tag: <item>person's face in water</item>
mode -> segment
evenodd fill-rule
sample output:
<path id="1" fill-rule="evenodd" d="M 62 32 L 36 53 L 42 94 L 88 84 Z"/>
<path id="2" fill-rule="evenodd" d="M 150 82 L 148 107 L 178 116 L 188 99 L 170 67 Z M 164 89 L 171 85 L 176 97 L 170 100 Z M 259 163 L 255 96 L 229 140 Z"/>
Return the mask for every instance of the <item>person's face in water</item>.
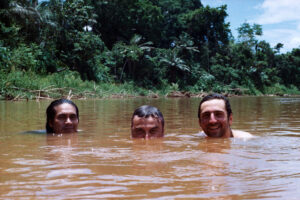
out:
<path id="1" fill-rule="evenodd" d="M 53 120 L 49 122 L 49 126 L 53 128 L 55 134 L 56 133 L 72 133 L 77 132 L 78 122 L 79 122 L 78 117 L 76 113 L 76 109 L 73 105 L 66 103 L 64 103 L 54 107 L 56 114 Z"/>
<path id="2" fill-rule="evenodd" d="M 232 123 L 232 116 L 231 114 L 228 118 L 227 112 L 225 108 L 225 104 L 224 100 L 220 99 L 214 99 L 204 102 L 201 106 L 201 111 L 200 115 L 199 124 L 207 136 L 212 137 L 231 137 L 231 129 L 230 127 Z"/>
<path id="3" fill-rule="evenodd" d="M 146 118 L 135 115 L 132 120 L 132 124 L 131 131 L 132 138 L 143 138 L 145 139 L 163 137 L 164 135 L 164 130 L 161 122 L 158 117 L 152 116 L 150 116 Z"/>

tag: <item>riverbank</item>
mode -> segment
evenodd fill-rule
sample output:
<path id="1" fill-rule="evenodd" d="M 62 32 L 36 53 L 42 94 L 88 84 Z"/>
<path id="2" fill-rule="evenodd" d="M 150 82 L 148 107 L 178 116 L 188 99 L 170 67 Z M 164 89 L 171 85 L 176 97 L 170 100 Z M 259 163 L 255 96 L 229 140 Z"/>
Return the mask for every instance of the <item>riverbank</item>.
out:
<path id="1" fill-rule="evenodd" d="M 218 91 L 197 91 L 195 88 L 191 87 L 184 90 L 180 90 L 177 84 L 168 85 L 152 86 L 148 88 L 144 88 L 136 85 L 134 82 L 116 83 L 111 82 L 107 83 L 96 83 L 92 81 L 83 81 L 78 74 L 79 73 L 69 71 L 41 76 L 30 72 L 17 71 L 7 74 L 0 73 L 0 100 L 37 100 L 61 98 L 84 99 L 118 98 L 129 98 L 144 97 L 151 98 L 168 97 L 172 98 L 179 97 L 202 97 L 211 92 L 223 93 L 228 96 L 240 96 L 249 95 L 253 96 L 268 95 L 286 96 L 291 95 L 300 95 L 300 91 L 295 87 L 288 88 L 280 84 L 276 84 L 267 88 L 264 88 L 264 91 L 260 91 L 256 89 L 243 87 L 233 88 L 226 86 L 220 86 Z"/>

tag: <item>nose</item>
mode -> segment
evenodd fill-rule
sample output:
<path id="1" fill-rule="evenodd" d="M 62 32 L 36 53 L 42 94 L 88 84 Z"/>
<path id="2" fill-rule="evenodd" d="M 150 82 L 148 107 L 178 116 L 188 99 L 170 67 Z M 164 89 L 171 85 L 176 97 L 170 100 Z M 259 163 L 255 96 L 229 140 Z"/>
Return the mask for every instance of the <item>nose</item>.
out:
<path id="1" fill-rule="evenodd" d="M 210 123 L 214 123 L 218 121 L 215 119 L 214 113 L 211 113 L 209 121 Z"/>
<path id="2" fill-rule="evenodd" d="M 65 123 L 67 124 L 71 124 L 72 123 L 70 118 L 69 117 L 67 118 Z"/>
<path id="3" fill-rule="evenodd" d="M 146 140 L 150 138 L 150 137 L 148 132 L 146 132 L 145 138 Z"/>

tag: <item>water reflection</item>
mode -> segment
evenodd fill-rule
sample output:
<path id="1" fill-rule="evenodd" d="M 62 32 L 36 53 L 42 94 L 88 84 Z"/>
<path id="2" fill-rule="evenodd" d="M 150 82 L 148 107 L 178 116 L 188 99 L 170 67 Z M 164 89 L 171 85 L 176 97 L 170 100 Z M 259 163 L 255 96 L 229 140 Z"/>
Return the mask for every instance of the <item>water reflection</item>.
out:
<path id="1" fill-rule="evenodd" d="M 146 174 L 156 172 L 162 170 L 168 166 L 166 162 L 164 162 L 164 155 L 163 157 L 164 149 L 164 145 L 163 140 L 162 138 L 159 138 L 155 139 L 147 140 L 141 139 L 137 139 L 133 140 L 132 147 L 132 163 L 133 169 L 135 172 L 135 174 Z"/>
<path id="2" fill-rule="evenodd" d="M 79 128 L 84 131 L 76 134 L 53 135 L 41 134 L 18 134 L 27 130 L 36 130 L 44 128 L 45 120 L 45 110 L 50 102 L 0 102 L 0 199 L 166 199 L 297 199 L 300 194 L 299 190 L 300 178 L 300 136 L 300 98 L 256 97 L 236 97 L 231 99 L 234 117 L 233 128 L 247 131 L 259 137 L 250 140 L 202 138 L 198 136 L 199 128 L 197 114 L 197 110 L 200 99 L 132 99 L 75 101 L 79 108 L 81 115 Z M 145 140 L 132 140 L 130 136 L 130 120 L 133 111 L 137 106 L 148 104 L 158 107 L 162 112 L 165 118 L 165 137 L 161 139 Z"/>
<path id="3" fill-rule="evenodd" d="M 231 140 L 227 139 L 215 138 L 203 138 L 199 144 L 198 147 L 200 149 L 204 152 L 211 153 L 222 153 L 224 154 L 229 152 L 231 145 Z"/>
<path id="4" fill-rule="evenodd" d="M 76 133 L 71 133 L 67 134 L 46 134 L 46 137 L 47 145 L 57 147 L 61 147 L 59 146 L 65 147 L 69 147 L 76 146 L 76 145 L 78 142 L 78 134 Z"/>
<path id="5" fill-rule="evenodd" d="M 69 134 L 47 134 L 46 136 L 47 146 L 45 146 L 45 159 L 52 162 L 47 168 L 48 170 L 46 176 L 47 179 L 51 179 L 62 178 L 67 179 L 73 176 L 76 176 L 82 174 L 90 173 L 90 170 L 86 170 L 78 169 L 73 167 L 74 161 L 74 156 L 76 156 L 76 146 L 78 142 L 78 138 L 77 133 L 73 133 Z"/>
<path id="6" fill-rule="evenodd" d="M 230 184 L 231 182 L 229 174 L 230 170 L 230 167 L 228 159 L 228 154 L 230 150 L 231 146 L 231 139 L 209 138 L 203 138 L 201 142 L 199 143 L 198 148 L 205 153 L 202 157 L 200 161 L 201 165 L 201 173 L 203 177 L 203 186 L 208 193 L 217 193 L 222 194 L 226 193 L 230 190 L 231 186 Z M 226 199 L 230 199 L 231 197 L 222 196 L 222 198 Z"/>

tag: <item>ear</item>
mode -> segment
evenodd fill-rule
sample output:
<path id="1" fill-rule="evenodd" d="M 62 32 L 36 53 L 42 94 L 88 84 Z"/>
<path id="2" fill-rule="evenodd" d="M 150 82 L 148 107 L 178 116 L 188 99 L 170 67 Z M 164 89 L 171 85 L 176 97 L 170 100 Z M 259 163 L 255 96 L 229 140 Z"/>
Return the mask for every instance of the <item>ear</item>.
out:
<path id="1" fill-rule="evenodd" d="M 230 113 L 229 120 L 229 124 L 231 127 L 233 119 L 233 115 L 231 114 Z"/>
<path id="2" fill-rule="evenodd" d="M 51 128 L 53 128 L 53 124 L 52 120 L 48 120 L 50 121 L 48 123 Z"/>
<path id="3" fill-rule="evenodd" d="M 202 128 L 201 125 L 201 119 L 199 118 L 198 122 L 200 127 Z"/>
<path id="4" fill-rule="evenodd" d="M 157 118 L 157 119 L 161 126 L 162 130 L 162 134 L 164 134 L 164 126 L 161 119 L 159 118 Z"/>

